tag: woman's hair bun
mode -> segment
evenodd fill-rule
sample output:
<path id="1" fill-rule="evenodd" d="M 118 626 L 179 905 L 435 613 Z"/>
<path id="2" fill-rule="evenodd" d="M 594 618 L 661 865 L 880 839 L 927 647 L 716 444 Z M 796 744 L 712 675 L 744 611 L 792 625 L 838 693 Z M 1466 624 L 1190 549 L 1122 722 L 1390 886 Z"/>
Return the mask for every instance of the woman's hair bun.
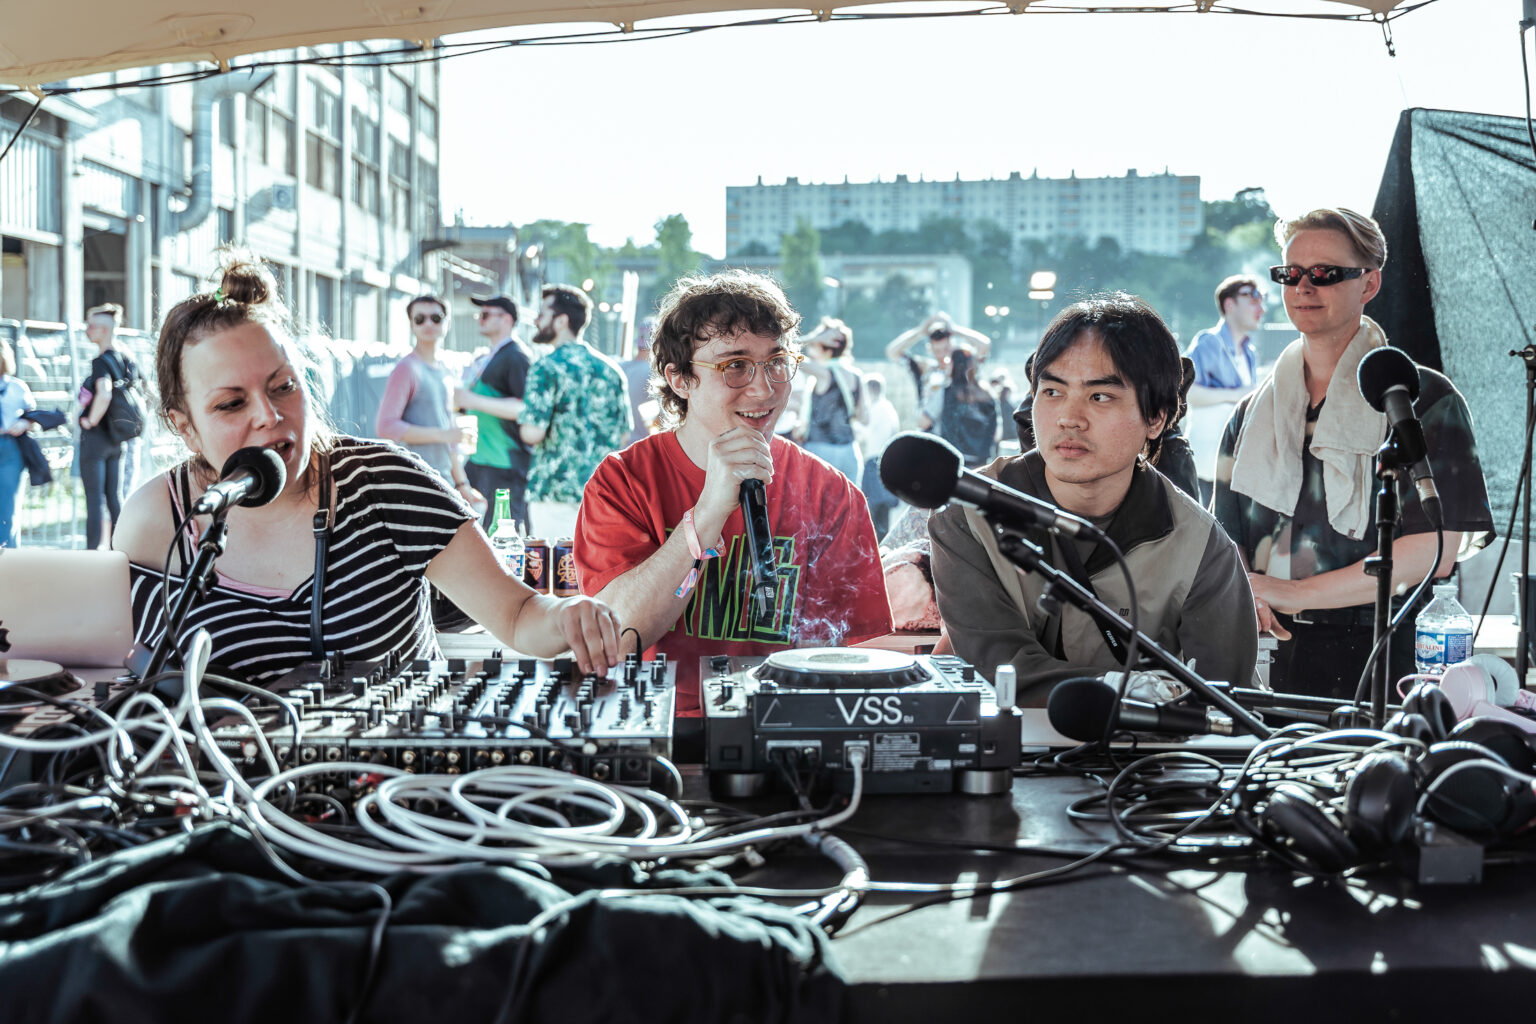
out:
<path id="1" fill-rule="evenodd" d="M 219 288 L 224 300 L 250 306 L 267 304 L 276 297 L 276 282 L 270 271 L 260 260 L 250 253 L 241 251 L 227 251 L 221 260 L 222 279 Z"/>

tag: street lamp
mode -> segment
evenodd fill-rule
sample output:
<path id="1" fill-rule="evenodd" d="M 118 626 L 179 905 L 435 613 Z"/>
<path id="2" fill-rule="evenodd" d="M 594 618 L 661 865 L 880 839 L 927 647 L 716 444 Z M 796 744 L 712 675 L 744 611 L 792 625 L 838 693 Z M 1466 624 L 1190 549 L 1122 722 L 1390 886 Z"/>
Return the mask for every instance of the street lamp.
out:
<path id="1" fill-rule="evenodd" d="M 844 298 L 843 281 L 833 276 L 827 275 L 822 278 L 822 284 L 824 288 L 836 290 L 837 296 L 835 304 L 837 318 L 842 319 L 844 308 Z"/>
<path id="2" fill-rule="evenodd" d="M 1039 339 L 1038 335 L 1043 335 L 1045 313 L 1049 302 L 1055 298 L 1054 290 L 1058 279 L 1055 271 L 1034 271 L 1030 276 L 1028 298 L 1040 302 L 1040 312 L 1037 322 L 1037 345 Z"/>

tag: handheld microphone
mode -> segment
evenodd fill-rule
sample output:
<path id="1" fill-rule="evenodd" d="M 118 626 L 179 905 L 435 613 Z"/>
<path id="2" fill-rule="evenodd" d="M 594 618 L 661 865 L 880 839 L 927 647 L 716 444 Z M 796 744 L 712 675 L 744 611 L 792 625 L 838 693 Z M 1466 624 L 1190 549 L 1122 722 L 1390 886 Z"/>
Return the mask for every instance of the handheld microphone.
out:
<path id="1" fill-rule="evenodd" d="M 1208 734 L 1231 735 L 1235 732 L 1232 720 L 1213 709 L 1193 706 L 1161 706 L 1133 700 L 1118 700 L 1115 688 L 1097 678 L 1075 678 L 1059 683 L 1049 695 L 1047 706 L 1048 718 L 1052 728 L 1066 737 L 1084 742 L 1098 740 L 1104 735 L 1106 724 L 1113 720 L 1111 731 L 1123 730 L 1177 734 Z"/>
<path id="2" fill-rule="evenodd" d="M 258 507 L 272 501 L 286 486 L 286 470 L 280 455 L 269 449 L 253 446 L 240 449 L 231 455 L 222 468 L 220 481 L 209 487 L 193 506 L 192 514 L 221 514 L 236 504 L 248 507 Z"/>
<path id="3" fill-rule="evenodd" d="M 916 432 L 902 432 L 891 440 L 880 459 L 880 477 L 887 489 L 906 502 L 920 508 L 938 508 L 953 500 L 996 516 L 1010 525 L 1019 528 L 1037 527 L 1075 538 L 1090 525 L 1044 501 L 964 468 L 961 453 L 942 438 Z"/>
<path id="4" fill-rule="evenodd" d="M 1420 391 L 1419 367 L 1400 349 L 1384 346 L 1371 350 L 1359 363 L 1357 382 L 1361 394 L 1373 408 L 1387 416 L 1404 459 L 1411 464 L 1410 474 L 1427 517 L 1437 527 L 1443 523 L 1441 505 L 1433 479 L 1422 427 L 1413 409 L 1413 403 Z"/>
<path id="5" fill-rule="evenodd" d="M 764 482 L 754 477 L 742 481 L 740 488 L 740 504 L 745 528 L 747 553 L 751 575 L 751 594 L 757 623 L 766 623 L 772 620 L 777 596 L 777 569 L 766 503 L 766 492 Z"/>

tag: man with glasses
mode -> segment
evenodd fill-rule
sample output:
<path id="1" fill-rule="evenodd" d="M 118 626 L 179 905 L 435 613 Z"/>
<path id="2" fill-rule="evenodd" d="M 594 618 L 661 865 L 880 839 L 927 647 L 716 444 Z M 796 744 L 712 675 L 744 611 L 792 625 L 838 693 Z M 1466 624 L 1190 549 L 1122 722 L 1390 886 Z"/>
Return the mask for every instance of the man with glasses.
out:
<path id="1" fill-rule="evenodd" d="M 789 647 L 849 645 L 890 632 L 890 616 L 873 528 L 864 498 L 848 478 L 773 431 L 785 409 L 800 360 L 795 337 L 800 318 L 777 285 L 760 275 L 738 272 L 681 280 L 662 302 L 652 342 L 655 388 L 671 427 L 604 459 L 585 489 L 576 532 L 576 559 L 582 590 L 614 606 L 626 631 L 638 631 L 640 649 L 665 652 L 677 665 L 679 716 L 697 719 L 700 656 L 763 655 Z M 758 619 L 747 596 L 752 582 L 740 505 L 741 483 L 747 479 L 763 480 L 778 572 L 776 603 L 769 620 Z"/>
<path id="2" fill-rule="evenodd" d="M 553 542 L 572 536 L 583 487 L 602 458 L 626 445 L 632 422 L 626 377 L 615 361 L 595 351 L 582 337 L 592 311 L 592 301 L 582 289 L 560 283 L 544 287 L 533 342 L 554 347 L 552 352 L 538 360 L 528 373 L 524 407 L 519 418 L 521 440 L 535 450 L 528 482 L 528 494 L 534 527 Z"/>
<path id="3" fill-rule="evenodd" d="M 1262 320 L 1265 308 L 1262 286 L 1256 277 L 1236 274 L 1223 280 L 1215 291 L 1215 301 L 1221 318 L 1216 326 L 1195 334 L 1184 354 L 1194 363 L 1195 379 L 1186 397 L 1189 410 L 1186 421 L 1187 437 L 1194 452 L 1202 502 L 1209 505 L 1216 457 L 1221 434 L 1236 402 L 1256 385 L 1256 355 L 1253 335 Z"/>
<path id="4" fill-rule="evenodd" d="M 405 308 L 414 342 L 412 350 L 395 366 L 387 381 L 376 417 L 376 436 L 400 443 L 417 454 L 456 488 L 457 492 L 479 510 L 486 498 L 469 483 L 459 448 L 465 439 L 465 432 L 455 423 L 452 403 L 453 373 L 437 359 L 437 347 L 449 327 L 447 306 L 435 295 L 426 294 L 413 299 Z"/>
<path id="5" fill-rule="evenodd" d="M 1365 560 L 1376 548 L 1374 455 L 1386 436 L 1389 423 L 1361 397 L 1356 375 L 1363 356 L 1388 342 L 1379 326 L 1363 312 L 1381 288 L 1386 242 L 1377 222 L 1350 209 L 1318 209 L 1275 227 L 1284 263 L 1271 269 L 1289 317 L 1301 334 L 1279 356 L 1272 374 L 1238 404 L 1221 442 L 1212 510 L 1248 562 L 1259 628 L 1281 639 L 1269 676 L 1274 689 L 1346 699 L 1355 696 L 1373 641 L 1375 578 L 1365 573 Z M 1392 579 L 1395 593 L 1403 596 L 1434 567 L 1436 576 L 1448 576 L 1459 554 L 1481 549 L 1492 536 L 1491 514 L 1466 403 L 1443 374 L 1419 367 L 1420 391 L 1413 405 L 1423 431 L 1443 510 L 1444 554 L 1435 565 L 1436 531 L 1408 479 L 1401 480 Z M 1413 672 L 1414 609 L 1409 609 L 1390 646 L 1389 679 Z"/>
<path id="6" fill-rule="evenodd" d="M 472 297 L 471 302 L 479 308 L 478 331 L 492 347 L 468 385 L 454 391 L 455 408 L 475 413 L 477 424 L 477 448 L 465 465 L 466 480 L 482 495 L 494 495 L 499 488 L 510 491 L 512 517 L 526 529 L 529 525 L 526 492 L 532 449 L 521 439 L 518 427 L 532 355 L 512 333 L 519 319 L 516 304 L 504 294 L 483 299 Z M 488 501 L 482 515 L 482 525 L 488 533 L 493 527 L 494 505 Z"/>

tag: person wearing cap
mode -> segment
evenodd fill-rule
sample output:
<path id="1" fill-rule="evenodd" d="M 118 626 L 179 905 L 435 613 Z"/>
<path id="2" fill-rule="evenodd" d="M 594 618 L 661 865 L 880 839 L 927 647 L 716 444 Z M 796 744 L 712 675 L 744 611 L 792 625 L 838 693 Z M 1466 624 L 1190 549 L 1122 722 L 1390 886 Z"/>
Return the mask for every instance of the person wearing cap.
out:
<path id="1" fill-rule="evenodd" d="M 957 344 L 970 349 L 979 363 L 990 354 L 991 341 L 986 335 L 954 324 L 947 314 L 937 311 L 915 327 L 900 334 L 887 345 L 886 356 L 889 361 L 904 363 L 913 377 L 918 396 L 920 429 L 929 430 L 938 419 L 936 405 L 949 381 L 950 355 Z M 914 355 L 910 350 L 925 337 L 928 345 L 928 356 Z"/>
<path id="2" fill-rule="evenodd" d="M 510 492 L 512 518 L 529 530 L 526 494 L 532 449 L 520 436 L 518 420 L 522 412 L 529 369 L 533 361 L 531 351 L 511 333 L 518 322 L 517 305 L 505 295 L 470 299 L 479 308 L 478 331 L 492 347 L 467 385 L 454 389 L 454 407 L 474 413 L 477 421 L 477 448 L 464 465 L 465 478 L 474 490 L 491 497 L 500 488 Z M 494 503 L 488 501 L 482 515 L 482 527 L 488 531 L 493 528 Z"/>

